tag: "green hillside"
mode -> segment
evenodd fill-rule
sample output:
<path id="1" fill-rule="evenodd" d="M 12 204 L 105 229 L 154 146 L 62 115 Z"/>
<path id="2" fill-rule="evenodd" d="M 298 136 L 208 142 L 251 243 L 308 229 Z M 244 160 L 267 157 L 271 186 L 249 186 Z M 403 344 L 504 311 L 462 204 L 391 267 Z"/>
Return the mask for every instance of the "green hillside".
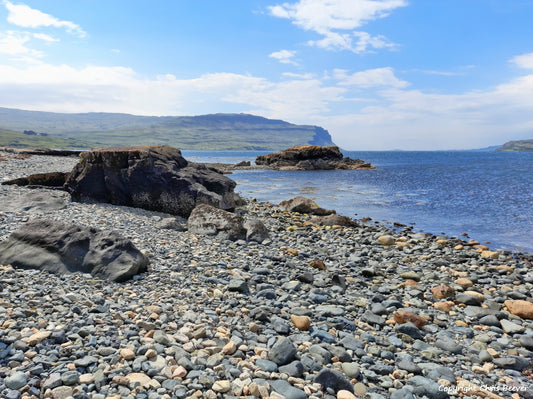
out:
<path id="1" fill-rule="evenodd" d="M 0 147 L 36 148 L 50 148 L 65 149 L 88 148 L 92 147 L 91 144 L 80 140 L 60 137 L 52 136 L 27 135 L 23 133 L 4 129 L 0 129 Z"/>
<path id="2" fill-rule="evenodd" d="M 31 131 L 48 136 L 28 136 L 27 139 L 42 141 L 42 146 L 69 148 L 87 148 L 97 146 L 120 145 L 165 144 L 185 150 L 278 150 L 301 144 L 334 145 L 328 132 L 321 127 L 308 125 L 296 125 L 280 120 L 275 120 L 247 114 L 216 114 L 197 116 L 171 116 L 157 117 L 110 113 L 91 113 L 73 114 L 42 112 L 0 108 L 0 128 L 16 132 Z M 1 133 L 0 145 L 23 146 L 23 139 L 7 134 Z"/>
<path id="3" fill-rule="evenodd" d="M 533 151 L 533 139 L 528 139 L 530 140 L 524 140 L 510 141 L 506 143 L 497 150 L 500 151 Z"/>

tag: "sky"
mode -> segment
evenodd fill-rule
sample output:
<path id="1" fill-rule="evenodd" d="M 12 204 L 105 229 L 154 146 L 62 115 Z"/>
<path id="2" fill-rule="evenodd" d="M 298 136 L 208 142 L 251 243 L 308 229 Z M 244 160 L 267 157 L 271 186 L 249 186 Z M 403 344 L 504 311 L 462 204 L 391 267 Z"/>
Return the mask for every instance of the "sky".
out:
<path id="1" fill-rule="evenodd" d="M 335 143 L 347 150 L 439 150 L 480 148 L 533 136 L 533 0 L 173 0 L 0 0 L 0 107 L 57 112 L 117 112 L 141 115 L 197 115 L 217 113 L 248 113 L 298 124 L 319 125 L 329 131 Z"/>

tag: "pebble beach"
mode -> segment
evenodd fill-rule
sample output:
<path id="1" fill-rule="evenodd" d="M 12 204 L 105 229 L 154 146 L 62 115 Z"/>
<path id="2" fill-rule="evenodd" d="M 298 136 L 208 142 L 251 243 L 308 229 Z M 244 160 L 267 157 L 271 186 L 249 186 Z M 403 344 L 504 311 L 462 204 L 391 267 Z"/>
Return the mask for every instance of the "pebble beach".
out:
<path id="1" fill-rule="evenodd" d="M 119 232 L 151 259 L 148 271 L 124 283 L 105 282 L 87 274 L 58 275 L 0 265 L 0 397 L 8 399 L 31 398 L 119 399 L 224 398 L 368 398 L 372 399 L 449 398 L 533 398 L 533 255 L 493 251 L 477 242 L 419 233 L 409 228 L 392 229 L 381 223 L 357 221 L 357 227 L 323 226 L 311 222 L 311 215 L 280 211 L 275 205 L 251 200 L 236 212 L 259 219 L 267 228 L 270 236 L 263 243 L 225 240 L 188 233 L 185 220 L 166 214 L 107 204 L 73 202 L 65 191 L 0 185 L 0 240 L 4 240 L 23 223 L 32 219 L 43 218 Z M 36 173 L 70 171 L 77 161 L 76 157 L 28 156 L 0 151 L 0 182 Z"/>

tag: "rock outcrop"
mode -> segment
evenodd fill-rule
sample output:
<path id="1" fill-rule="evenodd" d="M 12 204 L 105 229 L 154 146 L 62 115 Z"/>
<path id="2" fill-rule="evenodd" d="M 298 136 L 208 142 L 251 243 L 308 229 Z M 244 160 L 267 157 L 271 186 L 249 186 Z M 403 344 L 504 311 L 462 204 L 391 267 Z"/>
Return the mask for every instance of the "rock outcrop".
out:
<path id="1" fill-rule="evenodd" d="M 345 158 L 337 146 L 333 146 L 302 145 L 289 148 L 282 151 L 257 157 L 255 161 L 257 165 L 264 166 L 274 169 L 281 170 L 321 170 L 356 169 L 375 169 L 372 165 L 362 160 Z"/>
<path id="2" fill-rule="evenodd" d="M 197 204 L 208 204 L 221 209 L 232 210 L 243 200 L 233 191 L 236 183 L 213 168 L 187 162 L 182 156 L 180 150 L 167 146 L 133 146 L 131 147 L 118 147 L 98 148 L 81 154 L 81 160 L 74 168 L 67 179 L 65 187 L 75 201 L 91 200 L 152 210 L 188 217 Z"/>
<path id="3" fill-rule="evenodd" d="M 77 272 L 89 273 L 98 278 L 119 282 L 127 280 L 139 273 L 146 271 L 149 261 L 131 242 L 114 231 L 108 232 L 46 220 L 34 220 L 24 224 L 7 239 L 0 243 L 0 264 L 11 265 L 16 268 L 44 270 L 55 273 L 65 274 Z"/>

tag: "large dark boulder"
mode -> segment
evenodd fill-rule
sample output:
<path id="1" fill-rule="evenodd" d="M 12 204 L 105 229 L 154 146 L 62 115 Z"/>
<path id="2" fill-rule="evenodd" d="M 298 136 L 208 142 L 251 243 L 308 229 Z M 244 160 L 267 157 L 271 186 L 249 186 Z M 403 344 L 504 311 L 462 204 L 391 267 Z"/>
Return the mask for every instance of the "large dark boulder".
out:
<path id="1" fill-rule="evenodd" d="M 16 268 L 35 269 L 64 274 L 78 272 L 89 273 L 98 278 L 115 281 L 125 281 L 137 274 L 146 271 L 149 260 L 134 246 L 132 242 L 113 231 L 109 232 L 47 220 L 34 220 L 24 224 L 7 239 L 0 243 L 0 264 L 11 265 Z"/>
<path id="2" fill-rule="evenodd" d="M 234 191 L 236 183 L 216 170 L 202 165 L 189 163 L 183 158 L 179 150 L 168 146 L 134 146 L 132 147 L 111 147 L 94 149 L 81 155 L 81 160 L 73 169 L 65 184 L 65 188 L 70 192 L 73 199 L 78 201 L 89 200 L 142 208 L 187 217 L 198 204 L 208 204 L 221 209 L 232 210 L 242 201 Z"/>
<path id="3" fill-rule="evenodd" d="M 362 160 L 345 158 L 338 147 L 332 146 L 301 145 L 295 146 L 278 152 L 256 157 L 256 165 L 265 166 L 273 169 L 286 170 L 323 170 L 346 169 L 375 169 L 372 165 Z"/>

